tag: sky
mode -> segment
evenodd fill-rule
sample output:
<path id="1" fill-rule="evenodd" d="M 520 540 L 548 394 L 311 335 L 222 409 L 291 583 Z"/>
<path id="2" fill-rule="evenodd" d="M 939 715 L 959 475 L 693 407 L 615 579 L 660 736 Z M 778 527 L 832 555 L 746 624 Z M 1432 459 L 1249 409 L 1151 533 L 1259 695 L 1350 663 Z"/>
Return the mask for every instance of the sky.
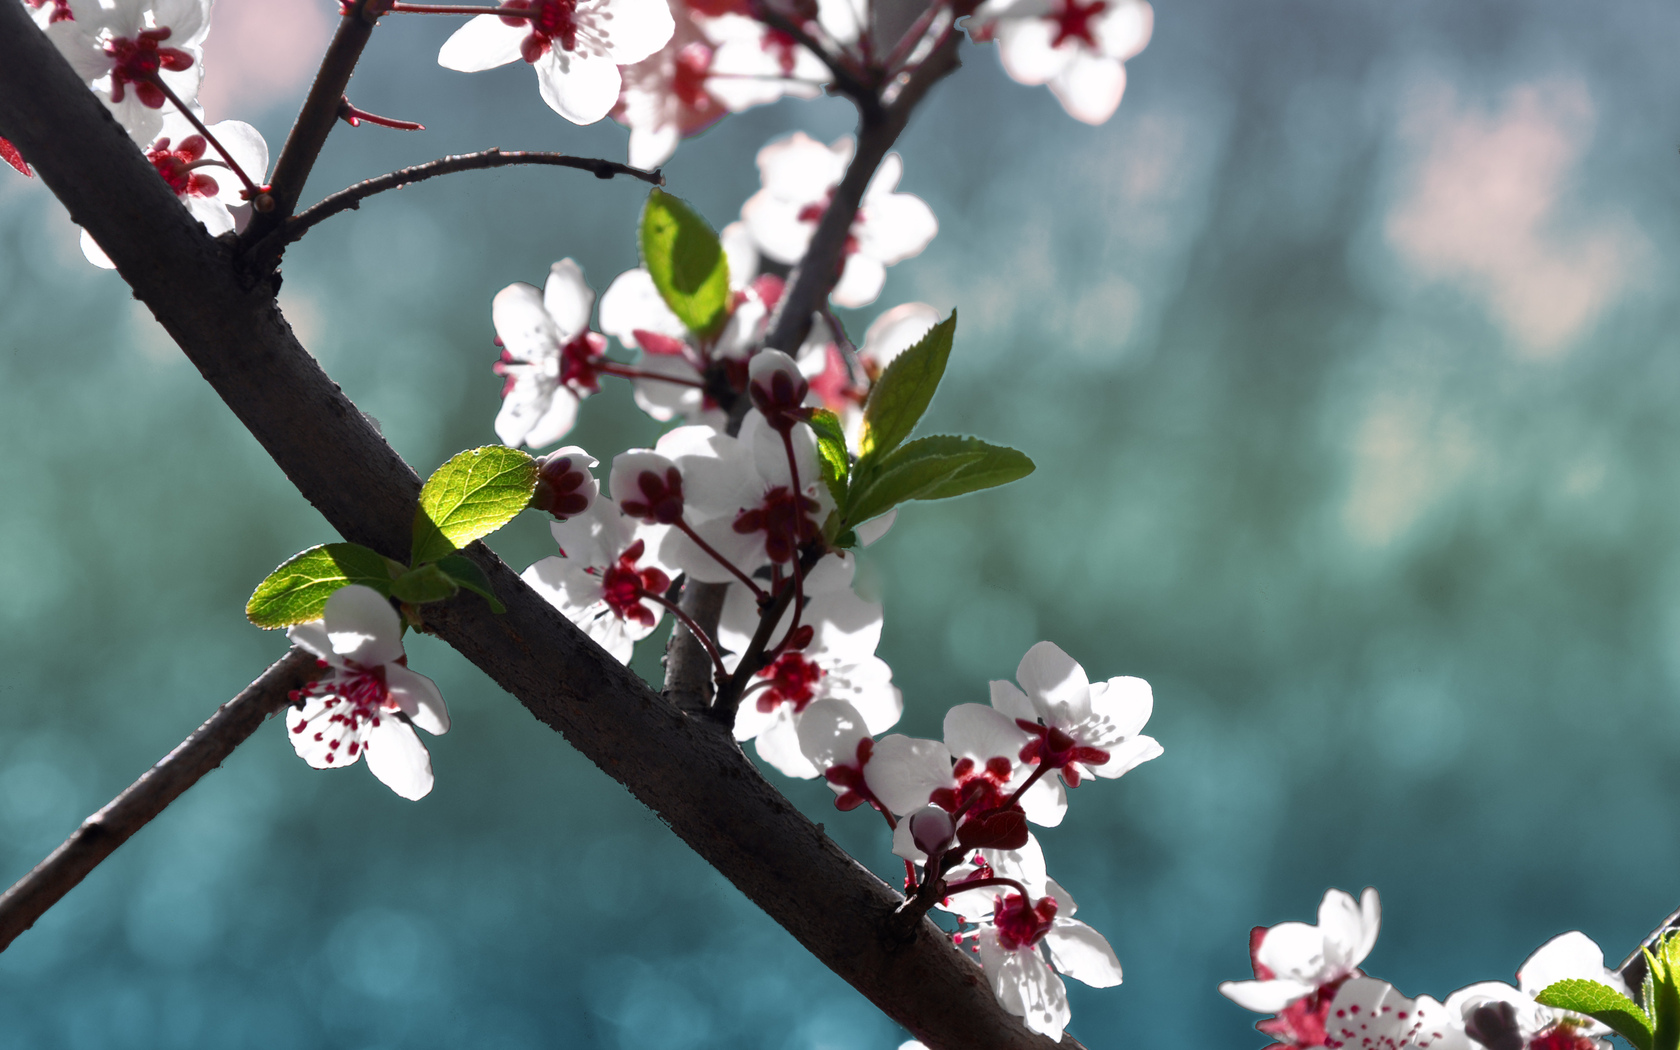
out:
<path id="1" fill-rule="evenodd" d="M 920 257 L 893 267 L 879 303 L 844 315 L 855 336 L 886 307 L 916 299 L 960 315 L 953 363 L 926 425 L 1021 447 L 1040 469 L 1007 490 L 912 509 L 860 559 L 859 588 L 885 604 L 884 656 L 907 698 L 903 731 L 932 736 L 949 705 L 983 699 L 1034 641 L 1056 640 L 1097 678 L 1136 674 L 1151 681 L 1162 757 L 1120 779 L 1079 788 L 1065 824 L 1042 835 L 1052 871 L 1126 966 L 1119 989 L 1073 989 L 1073 1034 L 1093 1049 L 1153 1044 L 1255 1049 L 1268 1042 L 1215 986 L 1247 976 L 1249 927 L 1311 918 L 1326 887 L 1381 890 L 1384 929 L 1366 968 L 1412 996 L 1510 976 L 1552 934 L 1580 928 L 1617 960 L 1680 901 L 1680 559 L 1680 422 L 1680 318 L 1671 292 L 1680 255 L 1680 84 L 1673 5 L 1342 0 L 1163 0 L 1117 116 L 1097 129 L 1071 121 L 1046 91 L 1013 84 L 984 47 L 931 96 L 902 139 L 903 189 L 930 202 L 941 233 Z M 904 1035 L 690 853 L 645 809 L 444 645 L 417 637 L 410 662 L 443 686 L 455 724 L 430 744 L 438 788 L 417 805 L 395 797 L 360 769 L 315 773 L 269 725 L 0 956 L 0 1048 L 307 1047 L 894 1048 Z M 302 548 L 334 538 L 115 277 L 85 264 L 70 219 L 38 184 L 4 177 L 0 193 L 0 665 L 0 879 L 18 876 L 283 651 L 283 640 L 244 623 L 243 600 L 272 567 Z M 572 256 L 598 290 L 634 262 L 640 186 L 545 169 L 469 174 L 385 195 L 313 232 L 287 255 L 281 302 L 305 344 L 418 470 L 495 437 L 491 296 Z M 338 129 L 305 198 L 405 164 L 489 145 L 622 157 L 623 129 L 569 126 L 544 107 L 526 68 L 462 75 L 434 65 L 449 20 L 415 19 L 381 26 L 349 93 L 359 107 L 426 123 L 425 133 Z M 315 0 L 218 0 L 205 67 L 208 116 L 251 120 L 277 145 L 333 24 L 333 5 Z M 755 150 L 793 129 L 830 141 L 852 130 L 847 105 L 831 98 L 755 109 L 681 146 L 667 186 L 722 226 L 756 188 Z M 586 403 L 573 439 L 602 458 L 659 434 L 617 388 Z M 892 870 L 876 823 L 833 812 L 825 786 L 770 777 L 866 864 Z M 517 569 L 554 551 L 532 515 L 492 543 Z M 656 675 L 656 645 L 635 666 Z"/>

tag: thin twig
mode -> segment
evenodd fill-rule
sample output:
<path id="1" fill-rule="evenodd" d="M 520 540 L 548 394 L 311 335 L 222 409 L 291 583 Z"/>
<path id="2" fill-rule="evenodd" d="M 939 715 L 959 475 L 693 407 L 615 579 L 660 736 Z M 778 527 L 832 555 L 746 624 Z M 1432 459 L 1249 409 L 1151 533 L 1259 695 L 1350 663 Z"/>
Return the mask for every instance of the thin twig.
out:
<path id="1" fill-rule="evenodd" d="M 738 705 L 752 676 L 766 665 L 765 654 L 769 645 L 770 637 L 795 598 L 796 588 L 791 584 L 781 588 L 771 601 L 763 607 L 760 622 L 746 649 L 742 654 L 735 671 L 719 688 L 711 712 L 715 719 L 726 726 L 733 726 Z M 801 555 L 799 571 L 808 574 L 823 554 L 821 544 L 814 544 Z"/>
<path id="2" fill-rule="evenodd" d="M 248 739 L 268 717 L 286 705 L 289 694 L 314 677 L 318 665 L 313 654 L 294 648 L 238 695 L 220 707 L 207 721 L 109 803 L 85 820 L 69 838 L 0 897 L 0 952 L 112 853 Z"/>
<path id="3" fill-rule="evenodd" d="M 241 240 L 246 246 L 261 243 L 293 215 L 310 172 L 338 118 L 347 86 L 377 20 L 377 7 L 369 11 L 375 0 L 351 0 L 325 53 L 313 83 L 274 166 L 269 190 L 275 206 L 267 212 L 254 214 Z M 263 265 L 273 265 L 277 257 L 261 260 Z"/>
<path id="4" fill-rule="evenodd" d="M 343 211 L 357 209 L 363 200 L 376 194 L 451 173 L 519 165 L 557 166 L 587 171 L 602 180 L 623 174 L 657 186 L 665 184 L 660 170 L 647 171 L 604 159 L 586 158 L 551 152 L 505 151 L 495 148 L 478 152 L 451 156 L 412 166 L 362 181 L 329 196 L 290 219 L 279 233 L 287 244 L 297 241 L 313 226 Z M 261 253 L 263 244 L 255 249 Z"/>
<path id="5" fill-rule="evenodd" d="M 907 123 L 912 111 L 933 85 L 960 66 L 957 54 L 963 35 L 951 30 L 930 55 L 918 66 L 890 106 L 873 111 L 860 105 L 860 131 L 856 153 L 814 232 L 805 254 L 793 272 L 765 345 L 792 355 L 808 334 L 813 317 L 826 303 L 840 276 L 846 242 L 867 186 Z"/>

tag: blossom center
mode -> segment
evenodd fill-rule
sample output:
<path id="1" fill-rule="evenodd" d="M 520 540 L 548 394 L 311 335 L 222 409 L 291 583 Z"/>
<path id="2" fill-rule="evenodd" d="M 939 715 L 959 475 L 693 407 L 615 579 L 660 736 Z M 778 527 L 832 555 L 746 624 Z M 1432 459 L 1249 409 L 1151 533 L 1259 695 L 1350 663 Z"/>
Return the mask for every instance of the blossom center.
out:
<path id="1" fill-rule="evenodd" d="M 642 600 L 647 593 L 661 594 L 670 586 L 669 576 L 657 568 L 638 568 L 636 564 L 645 551 L 645 541 L 637 540 L 620 557 L 615 564 L 607 568 L 602 575 L 603 600 L 618 617 L 651 628 L 657 622 L 654 613 Z"/>
<path id="2" fill-rule="evenodd" d="M 1031 906 L 1022 894 L 1007 894 L 994 905 L 993 923 L 1002 946 L 1009 950 L 1036 945 L 1049 931 L 1057 911 L 1055 898 L 1046 897 Z"/>
<path id="3" fill-rule="evenodd" d="M 332 764 L 342 744 L 347 755 L 352 761 L 363 747 L 360 738 L 364 727 L 378 728 L 383 710 L 395 710 L 398 705 L 391 697 L 386 679 L 386 667 L 382 665 L 369 669 L 348 663 L 344 668 L 335 668 L 331 674 L 310 684 L 300 691 L 299 696 L 337 701 L 325 710 L 326 724 L 314 731 L 314 740 L 326 743 L 328 750 L 324 761 Z M 315 721 L 300 720 L 291 730 L 295 733 L 303 733 L 315 725 Z M 328 732 L 334 733 L 331 740 L 323 740 Z"/>
<path id="4" fill-rule="evenodd" d="M 1068 40 L 1078 40 L 1093 48 L 1097 47 L 1091 24 L 1092 20 L 1107 9 L 1107 0 L 1094 0 L 1087 4 L 1082 4 L 1077 0 L 1065 0 L 1065 7 L 1054 16 L 1056 23 L 1056 33 L 1051 48 L 1059 47 Z"/>
<path id="5" fill-rule="evenodd" d="M 147 157 L 176 195 L 181 197 L 192 196 L 211 197 L 217 194 L 219 188 L 215 178 L 194 169 L 204 156 L 208 144 L 202 135 L 193 135 L 184 139 L 171 150 L 169 138 L 161 138 L 147 153 Z"/>
<path id="6" fill-rule="evenodd" d="M 1076 786 L 1081 778 L 1077 765 L 1094 766 L 1107 763 L 1111 757 L 1108 751 L 1083 744 L 1062 729 L 1018 718 L 1015 724 L 1035 737 L 1021 749 L 1020 760 L 1030 764 L 1042 764 L 1052 769 L 1061 770 L 1070 787 Z"/>
<path id="7" fill-rule="evenodd" d="M 576 389 L 581 393 L 593 393 L 599 390 L 598 365 L 604 346 L 604 340 L 598 345 L 596 333 L 585 331 L 564 344 L 560 351 L 560 377 L 563 383 Z"/>
<path id="8" fill-rule="evenodd" d="M 505 9 L 530 13 L 523 16 L 502 15 L 502 20 L 509 25 L 528 27 L 529 32 L 520 45 L 521 56 L 527 63 L 534 63 L 550 51 L 557 41 L 561 50 L 571 52 L 577 49 L 577 25 L 576 12 L 577 0 L 508 0 L 501 6 Z"/>
<path id="9" fill-rule="evenodd" d="M 706 81 L 711 65 L 713 53 L 711 48 L 700 42 L 693 42 L 682 48 L 675 59 L 672 83 L 672 91 L 683 107 L 703 115 L 721 108 L 707 91 Z"/>
<path id="10" fill-rule="evenodd" d="M 167 98 L 157 83 L 160 70 L 183 71 L 193 66 L 193 56 L 184 50 L 159 46 L 172 35 L 168 26 L 142 31 L 134 38 L 112 37 L 103 46 L 104 53 L 112 60 L 111 81 L 111 98 L 113 103 L 123 102 L 127 84 L 133 84 L 140 102 L 149 108 L 161 108 Z"/>
<path id="11" fill-rule="evenodd" d="M 840 764 L 829 767 L 824 773 L 825 779 L 831 784 L 844 789 L 835 801 L 836 808 L 842 811 L 849 811 L 866 802 L 879 808 L 879 804 L 868 785 L 863 771 L 872 756 L 874 740 L 866 735 L 857 743 L 855 764 Z"/>
<path id="12" fill-rule="evenodd" d="M 770 664 L 758 672 L 758 677 L 768 679 L 769 683 L 757 700 L 758 710 L 767 714 L 783 703 L 791 705 L 795 713 L 801 713 L 815 696 L 815 687 L 825 674 L 822 668 L 795 650 L 783 654 Z"/>
<path id="13" fill-rule="evenodd" d="M 775 486 L 768 491 L 759 506 L 742 511 L 732 526 L 737 533 L 746 534 L 761 531 L 765 533 L 766 552 L 772 562 L 781 563 L 790 561 L 800 547 L 820 536 L 820 529 L 811 516 L 821 509 L 816 501 L 785 486 Z"/>
<path id="14" fill-rule="evenodd" d="M 831 203 L 837 186 L 831 186 L 820 199 L 804 205 L 796 215 L 797 222 L 816 224 L 820 222 Z M 843 256 L 850 256 L 859 250 L 859 242 L 855 231 L 864 221 L 864 214 L 861 207 L 857 212 L 849 229 L 843 250 Z"/>

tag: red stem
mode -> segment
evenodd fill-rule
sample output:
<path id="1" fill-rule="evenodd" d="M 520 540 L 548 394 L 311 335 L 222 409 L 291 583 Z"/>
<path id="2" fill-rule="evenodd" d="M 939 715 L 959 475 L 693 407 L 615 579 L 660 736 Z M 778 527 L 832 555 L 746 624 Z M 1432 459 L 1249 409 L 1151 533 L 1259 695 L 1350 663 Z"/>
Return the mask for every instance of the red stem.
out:
<path id="1" fill-rule="evenodd" d="M 642 597 L 655 602 L 668 610 L 688 629 L 707 651 L 713 662 L 720 682 L 729 675 L 720 653 L 712 639 L 705 633 L 693 619 L 674 602 L 667 600 L 664 596 L 642 588 L 641 593 Z"/>
<path id="2" fill-rule="evenodd" d="M 393 118 L 385 117 L 362 110 L 352 104 L 348 99 L 344 98 L 340 103 L 339 116 L 352 127 L 359 127 L 362 122 L 399 130 L 416 131 L 425 130 L 424 125 L 417 122 L 400 120 Z"/>
<path id="3" fill-rule="evenodd" d="M 727 569 L 752 591 L 756 598 L 761 604 L 770 597 L 745 573 L 719 553 L 693 530 L 686 521 L 678 519 L 674 524 L 698 546 L 722 566 Z"/>
<path id="4" fill-rule="evenodd" d="M 527 10 L 498 7 L 484 7 L 461 5 L 437 5 L 397 2 L 390 5 L 388 10 L 395 13 L 405 13 L 472 16 L 488 14 L 500 16 L 519 17 L 532 17 L 536 12 Z"/>
<path id="5" fill-rule="evenodd" d="M 172 104 L 221 155 L 227 166 L 245 185 L 247 199 L 254 201 L 262 191 L 243 170 L 205 125 L 160 77 L 154 75 L 151 79 L 151 83 L 162 91 Z"/>
<path id="6" fill-rule="evenodd" d="M 603 363 L 595 367 L 602 373 L 628 379 L 645 379 L 701 389 L 706 385 L 700 381 L 672 377 L 631 367 L 609 363 Z"/>

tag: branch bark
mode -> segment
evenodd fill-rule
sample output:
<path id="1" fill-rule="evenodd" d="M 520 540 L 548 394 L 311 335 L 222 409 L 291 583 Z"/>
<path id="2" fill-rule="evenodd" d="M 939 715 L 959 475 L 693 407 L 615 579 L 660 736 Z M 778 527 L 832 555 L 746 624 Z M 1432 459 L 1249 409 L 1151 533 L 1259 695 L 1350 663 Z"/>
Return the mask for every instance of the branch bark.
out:
<path id="1" fill-rule="evenodd" d="M 824 307 L 840 273 L 846 241 L 868 183 L 907 124 L 912 111 L 933 85 L 959 67 L 957 52 L 963 36 L 953 29 L 914 71 L 890 106 L 878 110 L 860 103 L 860 128 L 856 152 L 841 182 L 817 226 L 805 254 L 794 271 L 765 345 L 793 356 L 806 337 L 815 314 Z"/>
<path id="2" fill-rule="evenodd" d="M 294 648 L 238 695 L 220 707 L 207 721 L 108 804 L 86 819 L 69 838 L 0 897 L 0 952 L 127 840 L 200 779 L 222 762 L 270 716 L 287 704 L 288 694 L 313 678 L 318 665 L 313 654 Z"/>
<path id="3" fill-rule="evenodd" d="M 678 835 L 830 968 L 936 1050 L 1045 1050 L 1078 1047 L 1069 1037 L 1058 1044 L 1029 1032 L 996 1002 L 981 971 L 929 920 L 895 940 L 891 919 L 902 898 L 833 843 L 760 775 L 722 727 L 709 718 L 686 716 L 595 645 L 480 543 L 467 552 L 485 571 L 508 613 L 495 617 L 477 596 L 461 596 L 427 611 L 429 626 L 659 815 Z M 303 493 L 346 538 L 405 561 L 421 481 L 298 342 L 273 299 L 271 279 L 243 277 L 233 264 L 230 244 L 213 240 L 193 221 L 127 136 L 32 23 L 23 5 L 0 3 L 0 135 L 14 141 L 204 376 Z"/>

